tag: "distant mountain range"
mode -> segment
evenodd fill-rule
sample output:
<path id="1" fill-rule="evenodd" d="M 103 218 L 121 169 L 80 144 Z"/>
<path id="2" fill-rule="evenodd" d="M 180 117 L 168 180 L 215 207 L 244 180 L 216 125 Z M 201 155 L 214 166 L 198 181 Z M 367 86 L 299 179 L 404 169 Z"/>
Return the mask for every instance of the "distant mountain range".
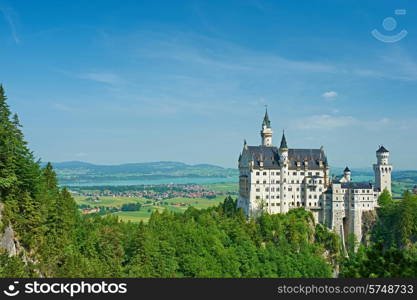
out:
<path id="1" fill-rule="evenodd" d="M 237 179 L 238 175 L 238 169 L 224 168 L 219 166 L 207 164 L 201 164 L 191 165 L 180 162 L 167 161 L 140 163 L 132 163 L 116 165 L 99 165 L 78 161 L 71 161 L 67 162 L 52 163 L 57 174 L 60 184 L 82 183 L 89 182 L 93 184 L 97 182 L 108 182 L 125 180 L 153 180 L 158 179 L 202 177 L 210 178 L 211 177 L 231 178 L 232 177 Z"/>
<path id="2" fill-rule="evenodd" d="M 164 179 L 168 180 L 182 178 L 198 178 L 202 179 L 207 178 L 225 178 L 229 181 L 232 179 L 238 181 L 239 172 L 237 168 L 224 168 L 220 166 L 208 164 L 202 164 L 190 165 L 182 162 L 166 161 L 139 163 L 131 163 L 116 165 L 100 165 L 79 161 L 69 161 L 65 162 L 52 163 L 57 174 L 60 183 L 67 185 L 83 183 L 89 183 L 93 184 L 103 182 L 110 184 L 117 181 L 132 181 L 137 180 L 141 181 L 158 180 Z M 401 181 L 416 182 L 417 175 L 417 171 L 393 171 L 393 180 Z M 373 172 L 371 168 L 352 168 L 352 177 L 365 181 L 372 180 Z M 337 175 L 342 174 L 344 168 L 339 167 L 331 168 L 331 173 Z"/>

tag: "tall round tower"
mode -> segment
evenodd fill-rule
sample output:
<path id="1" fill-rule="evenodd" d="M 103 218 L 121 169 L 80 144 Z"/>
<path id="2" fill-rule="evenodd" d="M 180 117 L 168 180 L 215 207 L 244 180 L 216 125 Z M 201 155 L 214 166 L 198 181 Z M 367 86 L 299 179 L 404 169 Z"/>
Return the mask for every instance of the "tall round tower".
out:
<path id="1" fill-rule="evenodd" d="M 386 189 L 391 193 L 391 174 L 393 166 L 389 164 L 389 152 L 384 146 L 380 146 L 380 148 L 376 151 L 377 163 L 373 165 L 375 176 L 375 184 L 378 189 L 382 192 Z"/>

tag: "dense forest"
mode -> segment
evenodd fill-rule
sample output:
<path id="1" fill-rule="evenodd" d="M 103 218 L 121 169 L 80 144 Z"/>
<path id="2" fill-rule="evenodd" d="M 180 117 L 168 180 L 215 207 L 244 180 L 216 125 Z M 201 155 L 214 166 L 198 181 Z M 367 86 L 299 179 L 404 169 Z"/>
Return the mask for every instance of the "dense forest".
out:
<path id="1" fill-rule="evenodd" d="M 16 249 L 16 255 L 11 255 L 5 250 L 0 250 L 0 277 L 331 277 L 335 276 L 352 277 L 417 276 L 416 240 L 417 236 L 417 198 L 406 193 L 403 200 L 394 202 L 388 194 L 384 193 L 379 200 L 378 218 L 372 227 L 367 245 L 352 246 L 347 253 L 343 253 L 338 236 L 315 222 L 311 213 L 300 208 L 283 215 L 264 215 L 248 220 L 236 206 L 235 201 L 230 197 L 216 207 L 199 210 L 189 207 L 184 213 L 154 212 L 148 223 L 122 223 L 117 217 L 80 214 L 73 199 L 67 189 L 60 189 L 51 163 L 42 167 L 25 143 L 18 117 L 11 114 L 3 89 L 0 85 L 0 238 L 4 239 L 6 232 L 13 232 L 12 242 Z"/>

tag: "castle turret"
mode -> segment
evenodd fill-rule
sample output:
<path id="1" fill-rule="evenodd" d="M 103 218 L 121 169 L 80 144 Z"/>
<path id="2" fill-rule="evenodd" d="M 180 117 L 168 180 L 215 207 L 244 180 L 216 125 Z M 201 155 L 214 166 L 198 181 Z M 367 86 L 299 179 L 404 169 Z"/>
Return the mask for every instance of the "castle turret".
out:
<path id="1" fill-rule="evenodd" d="M 285 135 L 285 134 L 284 130 L 283 133 L 280 145 L 279 151 L 280 155 L 280 159 L 283 163 L 288 161 L 288 147 Z"/>
<path id="2" fill-rule="evenodd" d="M 288 161 L 289 163 L 288 154 L 288 147 L 287 142 L 285 137 L 285 133 L 283 130 L 283 133 L 279 150 L 280 160 L 280 164 L 281 182 L 280 189 L 281 209 L 281 213 L 285 213 L 288 212 L 289 208 L 289 202 L 291 200 L 286 198 L 287 194 L 286 192 L 287 188 L 288 172 Z"/>
<path id="3" fill-rule="evenodd" d="M 376 151 L 377 163 L 373 165 L 375 176 L 375 185 L 382 193 L 386 188 L 391 194 L 391 174 L 393 167 L 389 163 L 389 152 L 384 146 L 380 146 L 380 148 Z"/>
<path id="4" fill-rule="evenodd" d="M 272 146 L 272 136 L 273 132 L 271 128 L 270 122 L 267 109 L 266 110 L 264 118 L 262 125 L 261 133 L 262 141 L 262 146 Z"/>
<path id="5" fill-rule="evenodd" d="M 344 177 L 346 182 L 350 182 L 351 180 L 351 173 L 350 169 L 346 166 L 346 168 L 344 170 Z"/>

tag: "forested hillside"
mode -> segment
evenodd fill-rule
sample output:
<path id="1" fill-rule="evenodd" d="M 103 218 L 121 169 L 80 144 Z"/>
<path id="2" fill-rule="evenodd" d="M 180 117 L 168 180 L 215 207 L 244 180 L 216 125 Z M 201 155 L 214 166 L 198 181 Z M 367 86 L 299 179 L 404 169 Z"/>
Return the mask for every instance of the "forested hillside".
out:
<path id="1" fill-rule="evenodd" d="M 315 223 L 311 213 L 301 208 L 292 210 L 284 215 L 264 215 L 248 220 L 243 215 L 232 198 L 228 197 L 219 206 L 200 210 L 190 207 L 184 213 L 156 212 L 152 214 L 148 223 L 126 223 L 113 216 L 81 215 L 70 193 L 65 189 L 60 189 L 51 163 L 41 167 L 25 143 L 18 118 L 10 112 L 3 89 L 0 85 L 0 277 L 331 277 L 337 274 L 340 266 L 341 276 L 354 277 L 417 276 L 416 242 L 417 238 L 417 198 L 409 194 L 404 195 L 404 200 L 394 201 L 386 193 L 379 199 L 380 207 L 376 221 L 372 226 L 368 246 L 350 247 L 348 258 L 340 251 L 341 247 L 338 236 Z"/>

